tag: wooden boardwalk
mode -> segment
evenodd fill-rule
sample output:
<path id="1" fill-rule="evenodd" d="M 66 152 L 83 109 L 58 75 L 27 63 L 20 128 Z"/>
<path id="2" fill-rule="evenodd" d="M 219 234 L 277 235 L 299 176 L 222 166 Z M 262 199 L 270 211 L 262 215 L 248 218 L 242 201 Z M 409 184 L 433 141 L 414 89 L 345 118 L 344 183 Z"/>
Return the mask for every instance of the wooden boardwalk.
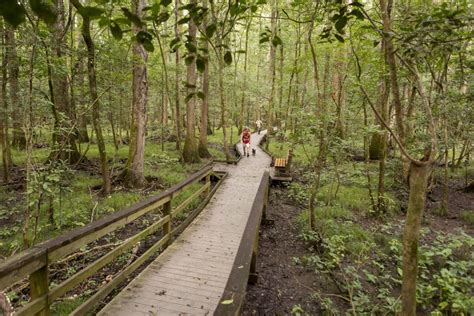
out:
<path id="1" fill-rule="evenodd" d="M 100 311 L 99 315 L 212 315 L 219 303 L 226 287 L 247 222 L 264 172 L 269 166 L 272 159 L 257 146 L 264 135 L 264 131 L 260 135 L 252 134 L 252 143 L 257 152 L 255 156 L 243 157 L 237 165 L 218 165 L 214 169 L 229 172 L 227 177 L 205 208 L 189 227 L 153 262 L 108 304 Z M 238 147 L 241 152 L 243 147 L 239 143 Z"/>

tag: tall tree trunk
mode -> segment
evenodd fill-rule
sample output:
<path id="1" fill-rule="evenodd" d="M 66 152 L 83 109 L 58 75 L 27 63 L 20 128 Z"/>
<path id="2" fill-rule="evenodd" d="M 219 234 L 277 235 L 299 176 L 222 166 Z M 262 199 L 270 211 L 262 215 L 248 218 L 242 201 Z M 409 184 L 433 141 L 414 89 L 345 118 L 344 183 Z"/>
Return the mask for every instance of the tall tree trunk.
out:
<path id="1" fill-rule="evenodd" d="M 146 118 L 146 111 L 148 90 L 147 73 L 147 62 L 148 54 L 145 50 L 142 44 L 135 41 L 133 44 L 132 103 L 132 116 L 129 155 L 124 174 L 125 178 L 125 184 L 130 187 L 140 187 L 145 184 L 144 169 L 145 140 Z M 140 19 L 145 5 L 145 0 L 132 0 L 133 11 Z M 134 35 L 143 30 L 142 27 L 133 26 Z"/>
<path id="2" fill-rule="evenodd" d="M 82 32 L 83 38 L 87 48 L 88 56 L 87 63 L 89 86 L 92 105 L 92 121 L 97 140 L 98 147 L 101 165 L 102 179 L 103 179 L 102 192 L 105 195 L 110 193 L 111 189 L 111 183 L 109 171 L 107 155 L 100 120 L 100 105 L 99 96 L 97 90 L 97 83 L 95 67 L 95 46 L 91 36 L 90 25 L 90 18 L 84 15 L 83 18 Z M 72 3 L 78 11 L 82 6 L 78 0 L 71 0 Z M 114 139 L 115 141 L 115 134 Z"/>
<path id="3" fill-rule="evenodd" d="M 380 156 L 379 167 L 378 188 L 377 193 L 377 212 L 380 214 L 378 215 L 386 213 L 385 192 L 385 177 L 386 163 L 388 146 L 388 135 L 387 131 L 383 127 L 381 120 L 377 120 L 379 125 L 382 130 L 378 133 L 379 137 L 379 151 Z M 390 92 L 390 84 L 388 76 L 384 72 L 382 75 L 380 89 L 379 110 L 383 121 L 387 122 L 389 117 L 388 103 Z M 382 45 L 382 55 L 386 57 L 386 46 L 383 41 Z M 383 67 L 384 70 L 387 67 Z"/>
<path id="4" fill-rule="evenodd" d="M 315 114 L 319 121 L 319 127 L 318 140 L 319 144 L 318 155 L 313 162 L 313 169 L 315 174 L 312 183 L 310 191 L 309 212 L 310 210 L 310 228 L 315 230 L 315 221 L 314 212 L 316 204 L 316 199 L 320 186 L 321 176 L 327 153 L 326 146 L 327 148 L 326 132 L 327 128 L 326 109 L 325 104 L 327 97 L 327 88 L 328 83 L 330 58 L 329 54 L 326 54 L 326 60 L 324 80 L 326 83 L 322 89 L 319 74 L 319 69 L 316 52 L 312 39 L 312 35 L 314 28 L 314 23 L 316 16 L 316 10 L 312 17 L 307 39 L 310 48 L 313 68 L 313 83 L 314 87 L 317 91 L 317 94 Z"/>
<path id="5" fill-rule="evenodd" d="M 180 119 L 181 121 L 180 106 L 180 82 L 181 78 L 180 73 L 180 53 L 179 48 L 176 48 L 175 59 L 175 68 L 176 66 L 175 75 L 175 93 L 176 97 L 175 104 L 175 115 L 176 137 L 176 150 L 181 153 L 181 126 Z M 175 26 L 175 34 L 176 38 L 180 38 L 180 33 L 178 21 L 179 21 L 179 0 L 175 0 L 175 17 L 176 21 Z"/>
<path id="6" fill-rule="evenodd" d="M 248 57 L 249 53 L 248 51 L 249 33 L 252 19 L 250 17 L 246 24 L 245 37 L 245 50 L 243 75 L 242 90 L 242 94 L 240 107 L 239 118 L 239 127 L 238 132 L 239 136 L 242 132 L 244 126 L 245 114 L 248 110 L 246 110 L 246 99 L 247 79 Z"/>
<path id="7" fill-rule="evenodd" d="M 87 129 L 87 114 L 84 110 L 85 101 L 84 96 L 84 60 L 81 47 L 81 41 L 80 39 L 82 35 L 81 33 L 78 33 L 77 49 L 79 50 L 76 71 L 76 78 L 75 82 L 77 87 L 78 92 L 76 106 L 76 112 L 79 112 L 77 116 L 78 126 L 77 125 L 78 133 L 78 142 L 85 143 L 89 142 L 89 137 Z"/>
<path id="8" fill-rule="evenodd" d="M 222 48 L 218 48 L 218 78 L 219 92 L 221 109 L 221 123 L 223 131 L 223 139 L 224 153 L 226 157 L 226 161 L 229 162 L 230 160 L 230 156 L 228 143 L 227 130 L 227 118 L 225 98 L 224 91 L 224 64 Z M 220 36 L 218 34 L 219 38 L 220 40 Z M 221 42 L 219 39 L 219 43 Z"/>
<path id="9" fill-rule="evenodd" d="M 279 81 L 279 91 L 278 104 L 278 108 L 276 112 L 276 124 L 280 132 L 281 132 L 282 126 L 282 109 L 283 99 L 284 73 L 284 48 L 282 43 L 280 46 L 280 55 L 279 76 L 280 74 Z"/>
<path id="10" fill-rule="evenodd" d="M 5 30 L 2 24 L 1 31 L 2 29 L 2 80 L 0 88 L 0 96 L 1 100 L 0 109 L 0 143 L 2 151 L 3 177 L 6 183 L 10 180 L 10 174 L 12 166 L 13 165 L 9 139 L 8 128 L 8 114 L 7 85 L 7 59 L 5 49 Z"/>
<path id="11" fill-rule="evenodd" d="M 12 144 L 15 148 L 22 149 L 26 149 L 26 140 L 21 120 L 22 112 L 20 99 L 19 74 L 19 60 L 17 52 L 15 33 L 14 28 L 8 25 L 6 27 L 5 40 L 8 63 L 8 72 L 9 74 L 8 79 L 9 85 L 10 103 L 12 111 L 13 127 Z"/>
<path id="12" fill-rule="evenodd" d="M 187 66 L 186 111 L 186 134 L 183 152 L 183 161 L 189 163 L 194 163 L 200 161 L 198 149 L 195 138 L 195 119 L 196 87 L 196 54 L 192 52 L 193 56 L 193 60 Z M 193 18 L 189 19 L 188 36 L 189 41 L 197 48 L 197 42 L 196 37 L 197 27 Z M 190 4 L 196 7 L 196 0 L 191 0 Z M 191 55 L 191 52 L 187 53 Z"/>
<path id="13" fill-rule="evenodd" d="M 271 90 L 269 98 L 267 114 L 267 124 L 268 126 L 267 131 L 267 135 L 265 146 L 268 151 L 270 141 L 273 131 L 273 124 L 274 118 L 273 119 L 274 112 L 275 87 L 276 67 L 276 45 L 274 45 L 274 40 L 277 32 L 276 27 L 278 4 L 278 0 L 272 0 L 271 24 L 271 28 L 270 51 L 269 57 L 270 61 L 269 72 L 271 80 Z"/>
<path id="14" fill-rule="evenodd" d="M 202 87 L 204 96 L 201 103 L 200 134 L 198 148 L 200 158 L 207 158 L 211 157 L 208 148 L 208 142 L 207 137 L 208 133 L 209 111 L 209 58 L 205 62 L 205 66 L 202 77 Z M 209 44 L 206 38 L 204 44 L 204 49 L 208 51 L 209 49 Z M 205 18 L 203 22 L 203 27 L 206 28 L 207 26 L 207 18 Z"/>
<path id="15" fill-rule="evenodd" d="M 76 145 L 75 124 L 72 110 L 70 104 L 70 99 L 68 85 L 68 78 L 65 58 L 66 58 L 64 37 L 66 32 L 65 27 L 65 16 L 63 0 L 55 0 L 57 16 L 57 20 L 54 26 L 53 35 L 53 48 L 55 55 L 56 65 L 51 70 L 51 76 L 54 105 L 53 113 L 55 118 L 55 129 L 53 137 L 55 144 L 50 156 L 50 160 L 63 160 L 73 164 L 78 162 L 81 157 Z"/>

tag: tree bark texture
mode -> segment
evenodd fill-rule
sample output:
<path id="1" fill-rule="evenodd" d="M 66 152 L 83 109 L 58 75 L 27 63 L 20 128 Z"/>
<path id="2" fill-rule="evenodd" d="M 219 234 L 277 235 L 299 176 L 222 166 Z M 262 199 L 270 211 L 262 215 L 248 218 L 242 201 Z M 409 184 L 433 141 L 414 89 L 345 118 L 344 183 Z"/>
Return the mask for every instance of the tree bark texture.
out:
<path id="1" fill-rule="evenodd" d="M 50 160 L 63 160 L 73 164 L 78 162 L 81 157 L 76 145 L 76 130 L 73 112 L 70 105 L 70 98 L 68 86 L 68 74 L 66 58 L 65 35 L 65 19 L 64 4 L 62 0 L 55 0 L 57 15 L 57 20 L 54 26 L 53 34 L 53 48 L 55 56 L 54 66 L 51 70 L 51 75 L 52 87 L 54 98 L 54 107 L 53 112 L 55 119 L 55 131 L 53 137 L 55 143 L 55 147 L 50 156 Z"/>
<path id="2" fill-rule="evenodd" d="M 202 77 L 202 87 L 204 96 L 201 103 L 200 134 L 198 148 L 199 156 L 202 158 L 207 158 L 211 157 L 208 148 L 208 141 L 207 137 L 208 133 L 209 111 L 209 60 L 206 60 L 204 69 Z M 209 48 L 209 44 L 206 38 L 204 45 L 204 47 L 207 51 Z M 207 18 L 205 18 L 203 25 L 205 29 L 207 26 Z"/>
<path id="3" fill-rule="evenodd" d="M 10 100 L 10 104 L 12 111 L 13 126 L 12 145 L 18 149 L 26 149 L 26 139 L 21 120 L 22 116 L 22 109 L 20 97 L 19 74 L 19 59 L 17 53 L 17 48 L 14 28 L 7 25 L 6 27 L 5 40 L 8 64 L 8 77 Z"/>
<path id="4" fill-rule="evenodd" d="M 183 152 L 183 160 L 187 163 L 194 163 L 200 161 L 198 149 L 195 138 L 195 118 L 196 96 L 196 57 L 196 53 L 187 52 L 193 55 L 193 60 L 187 65 L 187 69 L 186 108 L 186 134 Z M 188 33 L 188 37 L 191 43 L 196 47 L 197 47 L 196 35 L 197 27 L 192 17 L 189 21 Z M 197 1 L 193 0 L 189 3 L 195 7 Z"/>
<path id="5" fill-rule="evenodd" d="M 146 118 L 146 110 L 148 93 L 147 70 L 147 62 L 148 54 L 145 50 L 142 44 L 134 41 L 132 50 L 133 54 L 132 91 L 132 116 L 129 155 L 125 172 L 125 184 L 130 187 L 140 187 L 145 184 L 144 169 L 145 140 Z M 142 17 L 142 11 L 145 5 L 145 0 L 132 0 L 133 11 L 138 17 Z M 142 27 L 134 26 L 132 31 L 136 34 L 143 29 Z"/>
<path id="6" fill-rule="evenodd" d="M 410 191 L 406 219 L 403 236 L 403 265 L 402 288 L 402 315 L 407 316 L 412 316 L 416 315 L 416 287 L 418 262 L 417 258 L 418 252 L 418 244 L 420 232 L 421 222 L 425 206 L 426 194 L 428 184 L 428 180 L 431 173 L 432 163 L 419 164 L 412 161 L 410 165 L 409 181 Z"/>
<path id="7" fill-rule="evenodd" d="M 2 156 L 3 176 L 5 182 L 9 182 L 11 169 L 13 165 L 9 139 L 8 129 L 9 123 L 8 125 L 9 118 L 8 111 L 7 88 L 7 64 L 8 64 L 4 47 L 5 47 L 5 30 L 2 24 L 2 80 L 0 88 L 0 96 L 1 100 L 0 109 L 0 143 L 2 152 Z"/>
<path id="8" fill-rule="evenodd" d="M 87 48 L 87 63 L 89 86 L 92 105 L 92 121 L 97 140 L 98 147 L 101 165 L 102 181 L 103 179 L 102 192 L 104 194 L 109 194 L 111 190 L 111 183 L 109 171 L 107 155 L 100 120 L 100 110 L 101 106 L 97 89 L 97 84 L 95 64 L 95 45 L 91 37 L 90 24 L 90 20 L 88 16 L 83 16 L 82 35 Z M 79 0 L 70 0 L 78 10 L 81 6 Z"/>
<path id="9" fill-rule="evenodd" d="M 271 90 L 269 98 L 267 114 L 267 130 L 265 147 L 268 150 L 273 131 L 274 113 L 275 92 L 276 70 L 276 45 L 274 45 L 274 40 L 276 35 L 277 7 L 278 5 L 277 0 L 273 0 L 272 3 L 271 22 L 271 26 L 270 28 L 271 32 L 270 47 L 269 60 L 270 64 L 269 68 L 269 72 L 271 83 Z"/>
<path id="10" fill-rule="evenodd" d="M 176 98 L 175 103 L 175 115 L 176 137 L 176 149 L 179 153 L 181 150 L 181 125 L 180 121 L 181 117 L 180 110 L 180 81 L 181 77 L 180 72 L 180 53 L 179 48 L 176 48 L 175 59 L 175 65 L 176 69 L 175 78 L 175 94 Z M 180 38 L 180 33 L 178 21 L 179 21 L 179 4 L 180 4 L 179 0 L 175 0 L 175 16 L 176 20 L 175 27 L 175 34 L 176 38 Z"/>

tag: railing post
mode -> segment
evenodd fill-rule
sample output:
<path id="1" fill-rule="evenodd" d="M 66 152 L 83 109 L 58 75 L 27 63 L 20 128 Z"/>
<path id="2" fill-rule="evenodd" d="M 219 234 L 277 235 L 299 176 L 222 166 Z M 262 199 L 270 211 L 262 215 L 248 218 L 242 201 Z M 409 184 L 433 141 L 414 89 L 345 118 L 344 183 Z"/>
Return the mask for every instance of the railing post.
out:
<path id="1" fill-rule="evenodd" d="M 170 200 L 163 205 L 163 214 L 164 216 L 168 216 L 169 214 L 170 218 L 169 221 L 163 225 L 163 236 L 165 236 L 171 233 L 171 228 L 172 220 L 171 216 L 172 210 L 172 196 L 170 196 Z M 169 243 L 169 240 L 165 245 L 165 247 L 167 247 Z"/>
<path id="2" fill-rule="evenodd" d="M 209 186 L 205 191 L 205 196 L 208 196 L 210 194 L 211 190 L 211 184 L 210 186 L 211 178 L 211 174 L 210 172 L 206 175 L 205 180 L 205 185 L 209 184 Z"/>
<path id="3" fill-rule="evenodd" d="M 49 272 L 48 265 L 45 266 L 31 274 L 29 280 L 30 278 L 31 296 L 31 301 L 41 297 L 48 294 L 49 288 Z M 50 316 L 50 311 L 49 302 L 50 301 L 46 300 L 46 307 L 36 314 L 38 316 Z"/>

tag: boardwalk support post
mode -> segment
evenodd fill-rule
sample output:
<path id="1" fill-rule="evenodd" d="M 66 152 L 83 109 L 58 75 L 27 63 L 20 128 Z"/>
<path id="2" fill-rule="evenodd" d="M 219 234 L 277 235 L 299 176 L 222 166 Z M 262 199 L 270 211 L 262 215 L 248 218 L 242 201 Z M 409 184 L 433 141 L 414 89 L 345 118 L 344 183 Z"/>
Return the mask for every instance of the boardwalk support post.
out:
<path id="1" fill-rule="evenodd" d="M 257 233 L 254 243 L 250 265 L 250 269 L 249 274 L 248 283 L 253 285 L 257 283 L 258 279 L 257 264 L 258 246 L 259 242 L 259 234 Z"/>
<path id="2" fill-rule="evenodd" d="M 45 266 L 38 270 L 34 272 L 30 275 L 31 297 L 32 301 L 36 299 L 43 297 L 41 296 L 46 296 L 46 301 L 44 307 L 35 315 L 40 316 L 49 316 L 50 312 L 49 305 L 47 301 L 47 294 L 49 290 L 49 278 L 48 265 Z"/>

